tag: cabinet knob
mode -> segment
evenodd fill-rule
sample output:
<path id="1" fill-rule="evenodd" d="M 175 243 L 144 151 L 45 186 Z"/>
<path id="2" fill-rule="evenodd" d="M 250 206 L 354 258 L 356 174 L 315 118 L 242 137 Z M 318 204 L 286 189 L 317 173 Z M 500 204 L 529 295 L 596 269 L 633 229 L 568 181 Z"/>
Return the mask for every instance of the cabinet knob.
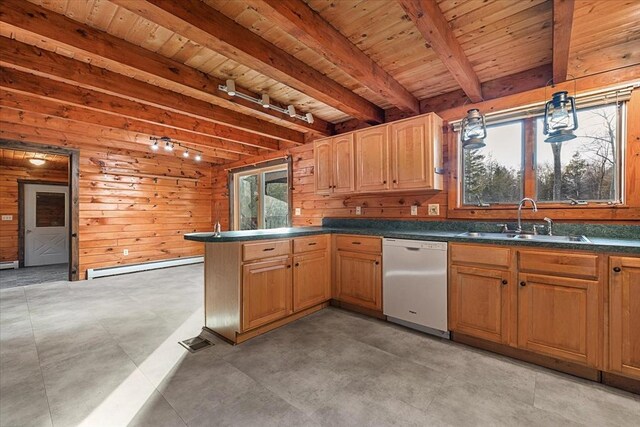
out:
<path id="1" fill-rule="evenodd" d="M 295 264 L 295 267 L 298 267 L 300 265 L 297 261 Z"/>
<path id="2" fill-rule="evenodd" d="M 375 265 L 379 265 L 379 261 L 375 261 Z"/>
<path id="3" fill-rule="evenodd" d="M 291 265 L 287 265 L 288 270 L 290 267 L 291 269 Z"/>
<path id="4" fill-rule="evenodd" d="M 502 282 L 500 282 L 504 285 L 507 285 L 508 283 L 508 281 L 506 280 L 502 280 Z"/>
<path id="5" fill-rule="evenodd" d="M 526 282 L 525 281 L 521 281 L 520 284 L 520 286 L 524 287 L 525 285 L 526 287 Z"/>
<path id="6" fill-rule="evenodd" d="M 619 267 L 615 267 L 614 266 L 613 271 L 617 273 L 621 271 L 621 268 Z"/>
<path id="7" fill-rule="evenodd" d="M 397 180 L 395 179 L 394 178 L 393 183 L 397 183 Z"/>
<path id="8" fill-rule="evenodd" d="M 384 179 L 383 184 L 386 184 L 388 182 L 385 180 Z"/>

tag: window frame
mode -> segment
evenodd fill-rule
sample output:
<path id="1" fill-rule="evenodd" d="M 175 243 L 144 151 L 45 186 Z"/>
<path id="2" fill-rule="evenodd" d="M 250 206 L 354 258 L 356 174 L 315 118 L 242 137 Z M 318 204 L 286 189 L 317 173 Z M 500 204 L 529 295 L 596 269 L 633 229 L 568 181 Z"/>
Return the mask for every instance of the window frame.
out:
<path id="1" fill-rule="evenodd" d="M 290 227 L 292 222 L 292 168 L 290 156 L 285 158 L 241 168 L 229 171 L 229 187 L 230 203 L 229 222 L 232 226 L 232 230 L 239 230 L 239 199 L 236 195 L 238 191 L 239 178 L 244 176 L 257 175 L 257 183 L 260 193 L 257 212 L 258 216 L 258 230 L 264 229 L 264 219 L 263 202 L 265 191 L 264 174 L 276 171 L 287 171 L 288 188 L 287 227 Z"/>
<path id="2" fill-rule="evenodd" d="M 564 220 L 629 220 L 640 216 L 640 194 L 634 194 L 634 191 L 640 193 L 640 185 L 631 181 L 634 171 L 640 170 L 640 166 L 634 162 L 640 152 L 634 143 L 640 136 L 640 126 L 629 118 L 640 112 L 640 90 L 637 88 L 632 91 L 629 99 L 624 102 L 623 114 L 618 114 L 618 138 L 620 199 L 615 203 L 590 201 L 588 205 L 573 205 L 563 202 L 540 202 L 537 207 L 544 212 L 536 214 L 541 218 L 546 215 Z M 462 187 L 464 185 L 459 130 L 449 126 L 446 129 L 448 153 L 451 166 L 448 182 L 447 217 L 454 219 L 513 219 L 517 204 L 493 204 L 487 207 L 463 204 Z M 533 114 L 523 119 L 525 132 L 524 161 L 524 197 L 537 198 L 537 177 L 534 171 L 535 164 L 535 121 L 539 114 Z M 528 211 L 523 217 L 534 217 Z"/>

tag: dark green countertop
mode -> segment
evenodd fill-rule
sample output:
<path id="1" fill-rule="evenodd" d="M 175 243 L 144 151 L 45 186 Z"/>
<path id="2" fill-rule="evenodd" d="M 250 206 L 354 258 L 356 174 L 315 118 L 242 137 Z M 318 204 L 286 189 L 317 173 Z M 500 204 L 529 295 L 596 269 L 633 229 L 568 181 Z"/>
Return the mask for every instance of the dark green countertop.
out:
<path id="1" fill-rule="evenodd" d="M 470 230 L 428 230 L 406 229 L 390 229 L 367 227 L 341 227 L 320 226 L 316 227 L 298 227 L 263 230 L 234 231 L 222 232 L 220 237 L 214 237 L 214 233 L 193 233 L 185 234 L 185 239 L 207 243 L 227 242 L 289 238 L 321 234 L 353 234 L 405 239 L 492 244 L 540 248 L 559 248 L 590 251 L 640 254 L 640 239 L 625 239 L 587 236 L 592 243 L 574 242 L 557 242 L 537 241 L 503 238 L 465 237 L 460 234 Z"/>

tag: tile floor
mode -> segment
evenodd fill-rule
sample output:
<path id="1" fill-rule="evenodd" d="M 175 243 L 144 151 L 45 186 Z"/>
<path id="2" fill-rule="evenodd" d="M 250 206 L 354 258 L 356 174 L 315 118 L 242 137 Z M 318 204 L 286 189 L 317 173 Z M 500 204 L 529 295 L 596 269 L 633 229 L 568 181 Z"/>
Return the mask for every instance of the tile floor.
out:
<path id="1" fill-rule="evenodd" d="M 68 263 L 57 264 L 33 267 L 27 267 L 16 269 L 8 269 L 0 270 L 0 289 L 31 285 L 34 284 L 58 281 L 66 281 L 68 278 Z"/>
<path id="2" fill-rule="evenodd" d="M 60 282 L 0 290 L 0 425 L 5 426 L 213 426 L 397 425 L 508 426 L 638 426 L 640 419 L 640 397 L 556 372 L 428 336 L 386 323 L 336 309 L 327 309 L 236 347 L 221 342 L 194 355 L 187 352 L 176 342 L 199 334 L 203 318 L 202 265 L 195 265 L 81 282 Z"/>

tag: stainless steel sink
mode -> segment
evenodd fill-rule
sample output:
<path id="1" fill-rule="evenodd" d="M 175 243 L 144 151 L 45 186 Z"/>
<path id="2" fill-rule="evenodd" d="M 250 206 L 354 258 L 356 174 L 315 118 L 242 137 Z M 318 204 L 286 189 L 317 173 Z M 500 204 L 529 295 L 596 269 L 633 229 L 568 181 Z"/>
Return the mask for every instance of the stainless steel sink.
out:
<path id="1" fill-rule="evenodd" d="M 511 239 L 526 240 L 546 242 L 559 242 L 572 243 L 576 242 L 583 243 L 592 243 L 585 235 L 569 236 L 555 236 L 541 235 L 525 234 L 505 233 L 483 232 L 463 232 L 456 236 L 461 237 L 494 239 Z"/>
<path id="2" fill-rule="evenodd" d="M 521 234 L 523 235 L 517 235 L 513 238 L 524 240 L 540 241 L 551 242 L 565 242 L 572 243 L 576 242 L 583 243 L 592 243 L 586 236 L 582 235 L 559 236 L 537 235 Z"/>

